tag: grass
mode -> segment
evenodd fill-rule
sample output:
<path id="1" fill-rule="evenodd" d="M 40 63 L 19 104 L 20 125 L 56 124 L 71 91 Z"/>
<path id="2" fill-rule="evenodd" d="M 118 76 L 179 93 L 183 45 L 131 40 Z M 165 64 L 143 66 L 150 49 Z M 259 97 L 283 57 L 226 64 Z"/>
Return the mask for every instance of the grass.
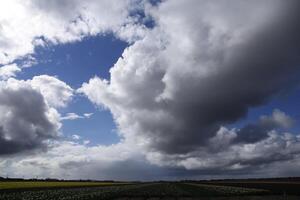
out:
<path id="1" fill-rule="evenodd" d="M 5 190 L 24 189 L 44 188 L 56 188 L 75 187 L 88 187 L 105 186 L 109 186 L 127 184 L 127 183 L 104 182 L 85 182 L 73 181 L 75 182 L 70 181 L 66 182 L 56 181 L 49 181 L 51 182 L 45 181 L 2 181 L 4 182 L 0 182 L 0 190 Z"/>

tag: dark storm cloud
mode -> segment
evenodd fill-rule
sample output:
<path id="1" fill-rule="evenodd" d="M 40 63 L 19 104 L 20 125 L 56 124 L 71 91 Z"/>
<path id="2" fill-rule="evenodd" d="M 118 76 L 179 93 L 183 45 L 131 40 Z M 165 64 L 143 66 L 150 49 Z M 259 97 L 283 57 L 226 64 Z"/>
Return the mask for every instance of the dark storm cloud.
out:
<path id="1" fill-rule="evenodd" d="M 246 115 L 249 108 L 264 104 L 270 100 L 273 96 L 291 87 L 297 83 L 300 66 L 300 20 L 300 2 L 295 0 L 284 1 L 254 1 L 244 2 L 231 0 L 226 2 L 204 1 L 191 1 L 187 3 L 179 1 L 164 1 L 150 13 L 158 25 L 148 33 L 145 38 L 129 47 L 111 70 L 111 78 L 109 83 L 96 77 L 92 79 L 79 90 L 84 93 L 95 103 L 110 109 L 125 139 L 134 136 L 146 142 L 150 150 L 171 154 L 183 154 L 188 153 L 208 145 L 209 139 L 215 136 L 221 125 L 232 123 L 240 119 Z M 256 131 L 263 131 L 251 140 L 256 141 L 265 137 L 264 130 L 250 125 L 242 130 L 240 134 L 245 134 L 251 130 Z"/>
<path id="2" fill-rule="evenodd" d="M 164 1 L 147 12 L 155 22 L 156 26 L 147 32 L 142 40 L 136 42 L 126 49 L 119 60 L 110 70 L 110 81 L 95 77 L 78 90 L 83 93 L 94 103 L 111 111 L 120 133 L 124 139 L 140 146 L 149 162 L 159 166 L 193 171 L 199 174 L 208 172 L 218 174 L 227 173 L 253 173 L 265 166 L 269 167 L 273 164 L 280 162 L 286 163 L 291 162 L 299 163 L 300 144 L 299 137 L 283 131 L 292 124 L 292 120 L 283 112 L 275 110 L 272 116 L 263 116 L 255 123 L 251 123 L 240 129 L 231 129 L 225 128 L 246 116 L 249 109 L 269 102 L 274 96 L 291 89 L 299 83 L 300 65 L 300 12 L 300 2 L 295 0 L 284 1 L 276 0 L 266 0 L 240 1 L 236 0 L 222 1 L 192 0 L 188 1 Z"/>
<path id="3" fill-rule="evenodd" d="M 223 58 L 217 71 L 205 77 L 178 77 L 174 84 L 176 89 L 174 94 L 174 98 L 167 102 L 166 106 L 166 110 L 181 120 L 183 125 L 180 129 L 175 131 L 171 128 L 159 127 L 155 127 L 155 131 L 160 133 L 161 140 L 156 140 L 152 145 L 154 148 L 167 153 L 186 153 L 196 148 L 200 145 L 205 145 L 206 140 L 215 134 L 221 124 L 233 122 L 246 115 L 249 108 L 263 104 L 270 100 L 272 96 L 281 91 L 286 89 L 295 83 L 300 67 L 300 59 L 299 55 L 300 49 L 300 24 L 299 1 L 288 1 L 280 8 L 280 12 L 276 17 L 258 29 L 241 44 L 235 45 L 224 49 Z M 267 127 L 263 128 L 250 125 L 242 130 L 240 133 L 247 137 L 249 131 L 257 131 L 256 135 L 260 137 L 266 134 L 259 132 L 266 132 Z M 218 55 L 212 55 L 211 60 L 219 60 Z M 201 68 L 201 63 L 198 65 L 196 61 L 194 68 Z M 200 54 L 193 59 L 202 59 Z M 197 56 L 197 52 L 193 52 L 193 56 Z M 250 134 L 248 140 L 255 134 Z M 253 138 L 254 141 L 262 138 Z M 195 51 L 200 51 L 203 49 L 195 49 Z M 213 30 L 207 30 L 208 34 Z"/>
<path id="4" fill-rule="evenodd" d="M 0 92 L 0 155 L 7 155 L 45 147 L 44 141 L 48 139 L 56 137 L 58 125 L 49 119 L 50 115 L 48 106 L 46 104 L 43 96 L 38 92 L 30 87 L 27 83 L 15 81 L 13 84 L 11 81 L 3 83 Z"/>

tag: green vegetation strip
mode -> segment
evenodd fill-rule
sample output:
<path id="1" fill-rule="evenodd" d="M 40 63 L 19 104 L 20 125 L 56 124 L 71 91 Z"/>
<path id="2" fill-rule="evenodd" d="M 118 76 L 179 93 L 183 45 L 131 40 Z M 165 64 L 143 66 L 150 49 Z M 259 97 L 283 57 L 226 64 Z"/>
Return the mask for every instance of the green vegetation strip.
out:
<path id="1" fill-rule="evenodd" d="M 112 199 L 117 197 L 122 196 L 122 192 L 133 189 L 138 188 L 142 186 L 142 185 L 126 185 L 118 186 L 96 187 L 90 187 L 70 188 L 48 189 L 44 189 L 32 191 L 24 191 L 6 192 L 0 193 L 0 199 L 3 200 L 59 200 L 101 200 Z"/>
<path id="2" fill-rule="evenodd" d="M 70 182 L 72 181 L 68 182 L 55 181 L 51 182 L 43 181 L 3 181 L 5 182 L 0 182 L 0 190 L 5 190 L 22 189 L 47 188 L 76 187 L 87 187 L 106 186 L 110 186 L 117 185 L 128 184 L 129 183 L 125 183 L 105 182 Z"/>

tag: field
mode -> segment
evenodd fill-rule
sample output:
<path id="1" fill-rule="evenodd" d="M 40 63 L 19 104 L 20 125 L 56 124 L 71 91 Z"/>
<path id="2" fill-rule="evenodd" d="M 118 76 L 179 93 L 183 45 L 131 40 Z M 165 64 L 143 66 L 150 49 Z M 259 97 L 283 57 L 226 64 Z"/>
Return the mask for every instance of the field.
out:
<path id="1" fill-rule="evenodd" d="M 2 181 L 4 182 L 0 182 L 0 191 L 3 190 L 20 189 L 24 189 L 51 188 L 56 188 L 75 187 L 86 187 L 107 186 L 125 184 L 127 183 L 102 182 L 89 182 L 69 181 L 65 181 L 67 182 L 59 181 Z"/>
<path id="2" fill-rule="evenodd" d="M 215 185 L 230 186 L 234 187 L 251 188 L 261 189 L 270 191 L 272 194 L 283 195 L 281 194 L 298 195 L 300 198 L 300 181 L 237 181 L 239 182 L 233 181 L 211 181 L 203 184 Z"/>
<path id="3" fill-rule="evenodd" d="M 0 182 L 0 189 L 2 185 L 2 190 L 0 190 L 0 200 L 58 200 L 90 200 L 113 199 L 123 200 L 134 199 L 138 200 L 147 199 L 155 200 L 156 199 L 200 199 L 207 200 L 211 199 L 224 200 L 234 199 L 245 200 L 295 200 L 299 200 L 300 196 L 295 195 L 293 196 L 286 193 L 280 194 L 267 189 L 262 188 L 258 189 L 246 187 L 227 186 L 189 182 L 163 182 L 123 184 L 104 182 L 38 182 Z"/>

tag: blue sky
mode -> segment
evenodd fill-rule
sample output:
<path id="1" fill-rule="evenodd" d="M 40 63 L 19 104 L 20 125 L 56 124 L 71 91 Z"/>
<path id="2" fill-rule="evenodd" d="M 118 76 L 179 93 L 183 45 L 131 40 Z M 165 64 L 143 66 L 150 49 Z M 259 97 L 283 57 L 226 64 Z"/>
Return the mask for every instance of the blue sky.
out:
<path id="1" fill-rule="evenodd" d="M 57 77 L 75 89 L 79 88 L 84 82 L 88 82 L 90 78 L 97 76 L 101 78 L 109 80 L 110 76 L 109 70 L 115 63 L 122 54 L 124 50 L 129 44 L 116 38 L 111 34 L 103 35 L 87 37 L 81 41 L 69 44 L 55 45 L 49 45 L 45 47 L 38 47 L 35 51 L 35 56 L 37 63 L 32 67 L 25 69 L 16 77 L 22 79 L 30 79 L 35 76 L 45 74 Z M 74 97 L 74 99 L 67 107 L 60 110 L 63 115 L 71 112 L 81 115 L 85 113 L 94 113 L 92 117 L 88 119 L 67 120 L 63 122 L 62 131 L 67 138 L 74 134 L 82 136 L 82 139 L 89 140 L 91 145 L 105 145 L 114 144 L 120 141 L 117 129 L 112 117 L 110 111 L 103 108 L 92 103 L 85 96 L 79 95 Z M 299 88 L 296 87 L 283 94 L 279 94 L 273 97 L 270 101 L 263 105 L 251 108 L 249 108 L 248 114 L 243 118 L 236 122 L 226 126 L 238 128 L 248 123 L 254 123 L 263 115 L 268 115 L 272 113 L 274 109 L 279 109 L 287 113 L 296 120 L 295 126 L 291 129 L 297 134 L 300 130 L 299 123 L 300 116 L 298 112 L 300 109 L 300 97 Z"/>
<path id="2" fill-rule="evenodd" d="M 91 77 L 97 76 L 109 80 L 110 77 L 109 70 L 122 54 L 123 50 L 129 45 L 127 43 L 116 38 L 111 33 L 104 36 L 99 36 L 87 37 L 81 41 L 69 44 L 57 45 L 49 45 L 45 47 L 38 47 L 35 51 L 35 56 L 37 64 L 29 68 L 25 69 L 16 77 L 22 79 L 30 79 L 35 76 L 45 74 L 57 77 L 75 89 L 79 88 L 83 83 L 88 81 Z M 94 113 L 91 118 L 85 119 L 67 120 L 63 121 L 62 133 L 67 137 L 70 137 L 75 134 L 81 136 L 83 140 L 89 140 L 91 145 L 107 145 L 119 142 L 119 137 L 110 112 L 99 106 L 95 106 L 85 97 L 81 95 L 77 95 L 67 107 L 60 110 L 61 114 L 74 113 L 81 115 L 85 113 Z"/>
<path id="3" fill-rule="evenodd" d="M 75 89 L 80 88 L 84 82 L 88 82 L 90 78 L 97 76 L 101 78 L 109 80 L 110 76 L 109 70 L 114 65 L 125 49 L 129 44 L 116 38 L 111 34 L 87 37 L 80 41 L 69 44 L 55 45 L 49 45 L 45 47 L 38 47 L 35 51 L 35 56 L 37 63 L 32 67 L 25 69 L 16 77 L 22 79 L 30 79 L 35 76 L 45 74 L 57 77 Z M 60 110 L 61 114 L 74 113 L 81 115 L 85 113 L 93 113 L 92 117 L 88 118 L 72 120 L 67 120 L 63 121 L 62 131 L 66 137 L 70 138 L 75 134 L 81 136 L 83 140 L 90 140 L 89 145 L 106 145 L 115 144 L 120 141 L 120 137 L 117 132 L 118 132 L 110 111 L 103 108 L 92 103 L 84 95 L 77 95 L 67 107 Z M 257 107 L 249 108 L 248 114 L 243 118 L 232 124 L 226 125 L 229 127 L 240 128 L 249 123 L 254 123 L 263 115 L 268 115 L 272 113 L 274 109 L 278 109 L 287 113 L 295 119 L 295 126 L 291 129 L 295 134 L 300 131 L 299 123 L 300 116 L 298 112 L 300 109 L 300 97 L 299 88 L 293 88 L 287 93 L 275 95 L 270 101 L 263 105 Z"/>
<path id="4" fill-rule="evenodd" d="M 268 115 L 273 112 L 274 109 L 278 109 L 283 111 L 287 113 L 291 116 L 292 116 L 295 122 L 293 127 L 291 129 L 292 132 L 298 134 L 300 130 L 299 122 L 300 120 L 299 109 L 300 111 L 300 89 L 298 88 L 294 88 L 287 93 L 279 95 L 277 95 L 274 97 L 267 103 L 263 105 L 251 108 L 249 110 L 246 117 L 237 122 L 233 124 L 231 124 L 231 127 L 241 127 L 248 123 L 254 123 L 260 116 L 264 115 Z"/>
<path id="5" fill-rule="evenodd" d="M 300 29 L 299 14 L 296 1 L 290 1 L 283 5 L 283 1 L 271 2 L 267 0 L 243 2 L 236 0 L 225 2 L 205 0 L 197 1 L 168 0 L 164 1 L 114 0 L 67 1 L 63 4 L 58 0 L 37 2 L 12 0 L 0 3 L 0 169 L 0 176 L 7 174 L 13 177 L 27 176 L 31 177 L 116 179 L 121 180 L 150 180 L 162 178 L 175 179 L 197 177 L 220 178 L 224 177 L 287 176 L 299 175 L 300 159 L 300 87 L 299 37 Z"/>
<path id="6" fill-rule="evenodd" d="M 56 76 L 74 88 L 79 88 L 83 82 L 87 82 L 92 77 L 97 75 L 102 78 L 109 79 L 109 70 L 121 55 L 123 51 L 128 45 L 127 43 L 116 38 L 112 34 L 89 37 L 85 37 L 82 41 L 67 44 L 52 45 L 50 44 L 45 47 L 37 47 L 35 50 L 35 56 L 37 63 L 34 67 L 28 68 L 18 75 L 19 78 L 25 79 L 29 79 L 36 75 L 45 74 L 53 76 Z"/>

